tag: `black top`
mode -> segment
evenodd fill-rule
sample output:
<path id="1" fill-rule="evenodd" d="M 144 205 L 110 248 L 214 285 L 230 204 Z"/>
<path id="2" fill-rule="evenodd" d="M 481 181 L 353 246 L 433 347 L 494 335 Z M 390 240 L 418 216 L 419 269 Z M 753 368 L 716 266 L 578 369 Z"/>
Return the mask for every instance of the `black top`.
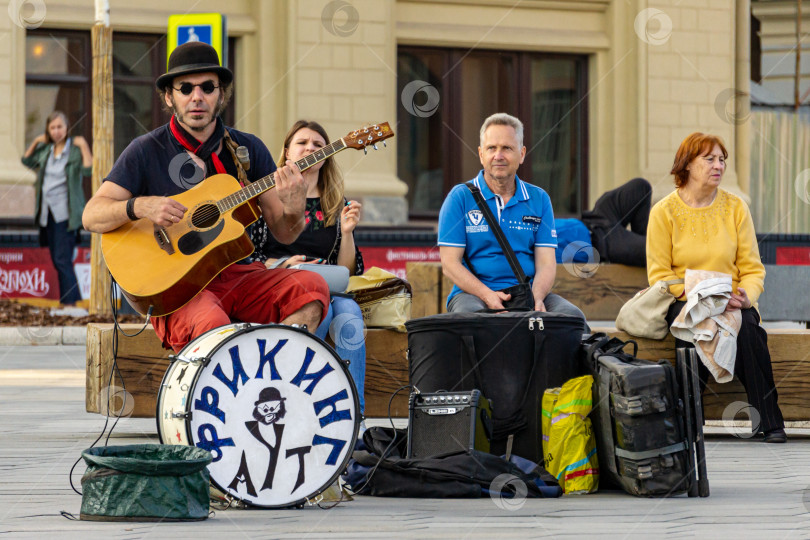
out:
<path id="1" fill-rule="evenodd" d="M 305 214 L 306 218 L 306 227 L 295 241 L 289 245 L 278 242 L 269 232 L 266 223 L 262 220 L 252 225 L 249 230 L 250 237 L 256 249 L 252 259 L 264 262 L 269 258 L 277 258 L 301 255 L 317 258 L 324 258 L 330 264 L 337 264 L 338 253 L 340 248 L 339 221 L 331 226 L 325 226 L 325 215 L 321 207 L 320 198 L 307 198 Z M 362 274 L 364 270 L 362 255 L 356 245 L 356 263 L 355 274 Z"/>
<path id="2" fill-rule="evenodd" d="M 125 188 L 135 196 L 172 196 L 183 192 L 200 183 L 205 177 L 201 170 L 171 133 L 169 125 L 165 124 L 153 131 L 137 138 L 130 143 L 116 161 L 105 181 L 111 181 Z M 267 147 L 256 136 L 228 128 L 231 137 L 237 144 L 248 147 L 251 166 L 247 173 L 248 181 L 253 182 L 275 171 L 276 166 Z M 225 148 L 223 142 L 223 147 L 218 155 L 228 174 L 238 179 L 236 166 L 229 150 Z M 207 171 L 207 177 L 216 174 L 215 170 Z"/>

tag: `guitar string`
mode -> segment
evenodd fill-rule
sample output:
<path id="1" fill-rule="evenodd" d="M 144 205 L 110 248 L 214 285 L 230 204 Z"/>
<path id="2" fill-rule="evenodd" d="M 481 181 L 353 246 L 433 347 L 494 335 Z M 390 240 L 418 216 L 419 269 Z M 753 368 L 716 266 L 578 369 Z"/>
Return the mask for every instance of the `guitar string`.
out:
<path id="1" fill-rule="evenodd" d="M 242 204 L 266 191 L 275 187 L 274 172 L 232 194 L 212 204 L 203 205 L 198 211 L 193 213 L 192 220 L 207 222 L 215 219 L 230 209 Z M 348 147 L 343 138 L 338 140 L 299 160 L 296 164 L 302 172 Z M 371 128 L 371 132 L 378 131 L 379 127 L 375 125 Z M 362 145 L 365 147 L 378 141 L 374 140 Z M 356 132 L 353 138 L 357 138 Z"/>
<path id="2" fill-rule="evenodd" d="M 191 216 L 194 221 L 208 221 L 216 218 L 223 213 L 251 199 L 275 186 L 274 176 L 275 172 L 268 175 L 232 194 L 214 203 L 204 205 Z M 328 158 L 347 147 L 341 138 L 327 146 L 299 160 L 296 164 L 303 171 Z M 247 193 L 257 191 L 254 193 Z"/>
<path id="3" fill-rule="evenodd" d="M 192 222 L 206 222 L 217 219 L 221 215 L 231 209 L 242 204 L 266 191 L 275 187 L 274 172 L 218 201 L 204 205 L 192 214 Z M 348 147 L 342 138 L 338 140 L 296 162 L 296 164 L 302 172 L 332 156 L 336 153 Z"/>

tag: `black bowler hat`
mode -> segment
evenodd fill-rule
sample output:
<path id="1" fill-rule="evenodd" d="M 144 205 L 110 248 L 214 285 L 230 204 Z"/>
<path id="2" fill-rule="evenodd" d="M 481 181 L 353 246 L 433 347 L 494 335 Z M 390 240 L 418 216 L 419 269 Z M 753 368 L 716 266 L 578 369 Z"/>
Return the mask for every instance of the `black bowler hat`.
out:
<path id="1" fill-rule="evenodd" d="M 212 46 L 202 42 L 189 42 L 175 48 L 169 59 L 167 73 L 159 77 L 155 83 L 158 89 L 163 90 L 170 85 L 174 78 L 178 76 L 204 72 L 213 72 L 217 74 L 222 84 L 229 84 L 233 79 L 233 75 L 230 70 L 221 66 L 217 52 Z"/>
<path id="2" fill-rule="evenodd" d="M 283 398 L 280 393 L 279 390 L 274 387 L 267 387 L 262 390 L 259 395 L 258 399 L 253 405 L 257 405 L 260 403 L 271 401 L 283 401 L 287 398 Z"/>

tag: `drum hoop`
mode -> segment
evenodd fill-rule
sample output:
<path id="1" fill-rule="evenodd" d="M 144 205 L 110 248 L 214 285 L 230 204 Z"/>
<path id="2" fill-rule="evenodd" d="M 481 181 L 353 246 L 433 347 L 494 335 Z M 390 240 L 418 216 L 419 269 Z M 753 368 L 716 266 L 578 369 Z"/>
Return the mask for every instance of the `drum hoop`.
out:
<path id="1" fill-rule="evenodd" d="M 177 353 L 169 356 L 173 359 L 164 374 L 159 387 L 155 414 L 158 436 L 161 444 L 169 444 L 163 439 L 161 426 L 162 410 L 161 408 L 164 385 L 168 382 L 167 380 L 176 362 L 183 362 L 192 363 L 185 360 L 181 360 Z M 197 371 L 191 384 L 190 389 L 195 388 L 199 375 L 208 362 L 207 356 L 205 360 Z M 201 339 L 208 335 L 218 331 L 223 327 L 221 326 L 207 331 L 200 335 L 196 339 Z M 186 416 L 184 424 L 186 429 L 186 436 L 190 441 L 189 432 L 190 434 L 188 416 Z M 190 405 L 187 401 L 184 414 L 188 415 L 190 411 Z M 243 325 L 246 323 L 230 323 Z M 186 348 L 184 347 L 180 352 Z"/>
<path id="2" fill-rule="evenodd" d="M 184 423 L 187 437 L 190 443 L 193 439 L 190 424 L 192 419 L 188 416 L 192 401 L 191 397 L 197 385 L 198 380 L 214 355 L 226 342 L 244 333 L 248 333 L 263 328 L 279 328 L 292 330 L 315 340 L 324 346 L 324 347 L 342 367 L 345 375 L 351 387 L 355 413 L 354 429 L 349 444 L 357 440 L 360 422 L 360 410 L 358 392 L 352 377 L 348 370 L 347 363 L 342 360 L 331 346 L 315 335 L 301 328 L 275 323 L 269 323 L 250 326 L 236 330 L 221 341 L 207 354 L 204 361 L 195 374 L 190 388 L 186 406 Z M 312 498 L 316 497 L 325 491 L 337 480 L 347 467 L 353 452 L 350 448 L 341 464 L 335 468 L 335 472 L 327 482 L 311 494 L 307 495 L 296 501 L 279 505 L 262 505 L 233 496 L 227 488 L 223 488 L 212 476 L 209 482 L 223 493 L 251 507 L 270 509 L 282 509 L 302 506 Z"/>

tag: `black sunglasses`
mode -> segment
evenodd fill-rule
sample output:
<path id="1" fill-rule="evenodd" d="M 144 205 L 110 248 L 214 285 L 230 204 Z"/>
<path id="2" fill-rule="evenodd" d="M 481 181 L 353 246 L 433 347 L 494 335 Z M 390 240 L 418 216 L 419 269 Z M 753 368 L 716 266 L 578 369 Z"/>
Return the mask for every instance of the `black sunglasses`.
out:
<path id="1" fill-rule="evenodd" d="M 178 91 L 187 96 L 191 94 L 195 87 L 200 87 L 202 91 L 206 94 L 212 94 L 219 86 L 215 85 L 213 81 L 208 80 L 204 82 L 199 84 L 193 84 L 189 82 L 184 82 L 178 87 L 173 87 L 173 89 Z"/>

